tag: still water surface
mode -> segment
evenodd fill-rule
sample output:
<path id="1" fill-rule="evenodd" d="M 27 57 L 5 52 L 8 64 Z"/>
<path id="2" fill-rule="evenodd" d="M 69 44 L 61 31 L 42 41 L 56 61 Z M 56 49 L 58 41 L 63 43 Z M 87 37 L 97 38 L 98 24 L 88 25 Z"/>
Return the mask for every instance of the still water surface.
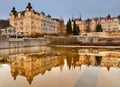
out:
<path id="1" fill-rule="evenodd" d="M 120 50 L 116 50 L 96 49 L 91 49 L 62 48 L 53 48 L 44 46 L 42 47 L 32 47 L 24 48 L 6 49 L 0 50 L 0 58 L 4 58 L 4 60 L 1 60 L 0 65 L 0 87 L 120 87 Z"/>

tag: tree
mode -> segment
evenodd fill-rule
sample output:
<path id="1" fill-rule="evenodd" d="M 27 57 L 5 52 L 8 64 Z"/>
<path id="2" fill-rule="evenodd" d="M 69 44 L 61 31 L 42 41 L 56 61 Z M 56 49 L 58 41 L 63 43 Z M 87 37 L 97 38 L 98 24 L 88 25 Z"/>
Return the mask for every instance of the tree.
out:
<path id="1" fill-rule="evenodd" d="M 95 60 L 97 61 L 95 61 L 97 66 L 101 64 L 102 57 L 100 56 L 95 56 Z"/>
<path id="2" fill-rule="evenodd" d="M 120 15 L 116 17 L 119 19 L 120 21 Z"/>
<path id="3" fill-rule="evenodd" d="M 66 30 L 67 34 L 72 34 L 72 30 L 71 21 L 69 18 L 69 22 L 68 20 L 66 27 L 68 28 Z"/>
<path id="4" fill-rule="evenodd" d="M 2 29 L 9 27 L 10 26 L 9 21 L 10 20 L 0 20 L 0 28 L 4 28 Z"/>
<path id="5" fill-rule="evenodd" d="M 101 24 L 97 24 L 96 27 L 96 32 L 102 32 L 103 30 L 101 26 Z"/>
<path id="6" fill-rule="evenodd" d="M 2 30 L 0 28 L 0 38 L 2 34 Z"/>
<path id="7" fill-rule="evenodd" d="M 73 29 L 73 35 L 79 35 L 80 29 L 79 31 L 79 26 L 77 26 L 75 22 L 74 20 Z"/>
<path id="8" fill-rule="evenodd" d="M 77 31 L 78 35 L 77 33 L 78 36 L 80 32 L 80 29 L 78 25 L 77 27 Z"/>

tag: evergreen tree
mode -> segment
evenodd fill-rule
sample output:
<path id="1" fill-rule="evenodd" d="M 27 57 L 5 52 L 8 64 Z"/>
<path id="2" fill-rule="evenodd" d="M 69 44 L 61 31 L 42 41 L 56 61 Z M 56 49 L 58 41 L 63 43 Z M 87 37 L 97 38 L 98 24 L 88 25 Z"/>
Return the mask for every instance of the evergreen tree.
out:
<path id="1" fill-rule="evenodd" d="M 117 18 L 120 20 L 120 14 Z"/>
<path id="2" fill-rule="evenodd" d="M 96 32 L 102 32 L 103 30 L 101 26 L 101 24 L 97 24 L 96 27 Z"/>
<path id="3" fill-rule="evenodd" d="M 77 30 L 79 36 L 80 30 L 79 25 L 78 27 L 77 25 Z"/>
<path id="4" fill-rule="evenodd" d="M 68 28 L 66 30 L 67 34 L 72 34 L 72 30 L 71 21 L 69 18 L 69 22 L 68 20 L 66 27 Z"/>
<path id="5" fill-rule="evenodd" d="M 2 32 L 1 28 L 0 31 L 0 37 L 2 33 Z"/>
<path id="6" fill-rule="evenodd" d="M 77 26 L 75 22 L 74 20 L 73 29 L 73 35 L 79 35 L 80 29 L 79 31 L 79 26 Z"/>

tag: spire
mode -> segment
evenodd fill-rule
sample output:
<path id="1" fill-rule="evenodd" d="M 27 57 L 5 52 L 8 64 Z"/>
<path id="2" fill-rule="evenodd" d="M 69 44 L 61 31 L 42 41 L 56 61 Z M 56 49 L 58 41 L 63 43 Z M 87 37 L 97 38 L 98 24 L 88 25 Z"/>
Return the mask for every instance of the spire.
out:
<path id="1" fill-rule="evenodd" d="M 81 14 L 80 15 L 80 21 L 82 21 Z"/>
<path id="2" fill-rule="evenodd" d="M 73 14 L 72 16 L 72 21 L 74 21 Z"/>

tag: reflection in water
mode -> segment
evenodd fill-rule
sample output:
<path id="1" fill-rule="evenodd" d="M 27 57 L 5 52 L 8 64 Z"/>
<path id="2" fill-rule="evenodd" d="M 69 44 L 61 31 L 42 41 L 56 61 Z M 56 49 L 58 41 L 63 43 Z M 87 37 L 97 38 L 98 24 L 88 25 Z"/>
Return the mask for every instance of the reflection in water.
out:
<path id="1" fill-rule="evenodd" d="M 79 51 L 79 55 L 85 56 L 89 56 L 89 61 L 90 65 L 101 66 L 102 67 L 106 67 L 108 70 L 109 72 L 110 68 L 111 67 L 120 67 L 120 51 L 110 51 L 102 50 L 104 51 L 96 50 L 91 52 L 89 49 L 85 49 L 86 50 L 85 51 L 83 51 L 84 50 L 83 48 L 82 51 L 80 50 Z M 88 51 L 86 52 L 85 52 L 86 51 Z"/>
<path id="2" fill-rule="evenodd" d="M 96 65 L 98 65 L 98 67 L 101 63 L 102 57 L 100 56 L 95 56 Z"/>
<path id="3" fill-rule="evenodd" d="M 88 67 L 90 66 L 101 67 L 106 67 L 106 68 L 109 72 L 111 67 L 118 68 L 120 68 L 120 52 L 118 51 L 110 51 L 104 50 L 86 49 L 81 49 L 77 50 L 73 49 L 74 50 L 67 49 L 61 48 L 63 49 L 45 47 L 43 48 L 35 49 L 35 47 L 32 51 L 27 49 L 26 47 L 25 49 L 21 51 L 16 54 L 15 53 L 14 51 L 13 54 L 10 50 L 10 54 L 12 55 L 8 55 L 8 59 L 7 60 L 9 61 L 11 70 L 11 74 L 14 79 L 15 80 L 16 80 L 18 75 L 25 76 L 30 85 L 31 84 L 35 76 L 40 75 L 38 74 L 44 75 L 46 72 L 47 70 L 48 72 L 52 71 L 52 68 L 60 67 L 60 71 L 62 72 L 63 67 L 65 64 L 66 62 L 67 67 L 69 70 L 74 69 L 77 67 L 80 67 L 81 71 L 82 69 L 81 65 L 82 66 L 84 65 Z"/>
<path id="4" fill-rule="evenodd" d="M 36 54 L 32 54 L 34 55 L 29 55 L 23 56 L 14 60 L 11 64 L 11 73 L 14 78 L 14 80 L 16 79 L 17 75 L 20 75 L 25 76 L 29 83 L 30 84 L 31 84 L 33 79 L 36 75 L 40 74 L 44 75 L 46 71 L 52 71 L 50 70 L 54 67 L 62 66 L 64 64 L 64 60 L 58 56 L 54 55 L 54 56 L 49 55 L 45 56 L 47 55 Z"/>

